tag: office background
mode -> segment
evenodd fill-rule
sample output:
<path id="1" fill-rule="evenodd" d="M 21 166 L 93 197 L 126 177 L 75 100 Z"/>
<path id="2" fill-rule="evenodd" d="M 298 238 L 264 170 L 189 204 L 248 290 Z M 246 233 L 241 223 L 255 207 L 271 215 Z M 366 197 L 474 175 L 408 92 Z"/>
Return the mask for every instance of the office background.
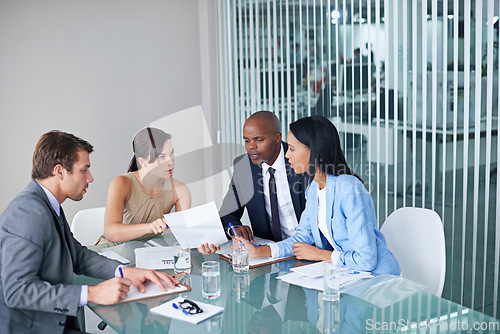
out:
<path id="1" fill-rule="evenodd" d="M 257 1 L 150 0 L 146 1 L 30 1 L 2 0 L 0 6 L 0 134 L 2 162 L 1 166 L 0 211 L 30 180 L 32 150 L 40 134 L 52 129 L 69 131 L 88 140 L 96 147 L 91 159 L 95 179 L 82 203 L 67 202 L 64 206 L 70 219 L 80 209 L 105 205 L 107 188 L 112 178 L 126 171 L 131 155 L 131 138 L 141 128 L 181 109 L 201 104 L 213 143 L 234 143 L 224 156 L 224 167 L 241 151 L 241 127 L 247 116 L 256 109 L 272 109 L 280 116 L 284 134 L 289 122 L 306 115 L 318 113 L 330 118 L 340 129 L 346 155 L 350 163 L 366 182 L 375 203 L 379 224 L 399 206 L 429 207 L 438 212 L 444 222 L 447 246 L 447 275 L 443 297 L 498 317 L 499 250 L 500 240 L 497 170 L 499 4 L 494 1 L 339 1 L 335 0 Z M 359 59 L 354 56 L 355 48 L 360 48 Z M 206 164 L 216 164 L 207 157 Z"/>
<path id="2" fill-rule="evenodd" d="M 498 157 L 499 61 L 499 2 L 492 0 L 471 0 L 345 1 L 335 0 L 277 1 L 219 1 L 220 19 L 219 32 L 221 66 L 220 73 L 222 122 L 221 127 L 224 141 L 240 143 L 242 123 L 253 110 L 273 109 L 282 119 L 282 131 L 286 134 L 289 122 L 307 115 L 320 114 L 332 120 L 339 129 L 348 163 L 363 179 L 373 198 L 379 225 L 397 208 L 405 206 L 423 207 L 435 210 L 443 220 L 447 250 L 447 271 L 443 297 L 498 317 L 498 297 L 500 242 Z"/>

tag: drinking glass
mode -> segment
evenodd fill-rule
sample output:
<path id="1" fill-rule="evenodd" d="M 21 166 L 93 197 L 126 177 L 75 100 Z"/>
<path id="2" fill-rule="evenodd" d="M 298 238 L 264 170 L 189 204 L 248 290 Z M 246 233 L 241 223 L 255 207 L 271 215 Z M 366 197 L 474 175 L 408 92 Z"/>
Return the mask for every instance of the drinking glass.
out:
<path id="1" fill-rule="evenodd" d="M 324 292 L 323 299 L 327 301 L 336 301 L 340 299 L 340 284 L 339 275 L 341 271 L 331 260 L 323 261 L 324 276 L 323 274 L 324 284 Z"/>
<path id="2" fill-rule="evenodd" d="M 202 263 L 202 293 L 204 298 L 209 299 L 215 299 L 221 296 L 221 287 L 220 266 L 219 262 L 215 261 L 206 261 Z"/>
<path id="3" fill-rule="evenodd" d="M 232 261 L 233 271 L 236 273 L 248 273 L 249 267 L 249 252 L 247 248 L 243 242 L 234 240 L 233 243 Z"/>
<path id="4" fill-rule="evenodd" d="M 176 247 L 174 254 L 174 272 L 177 274 L 183 273 L 188 274 L 191 272 L 191 264 L 190 249 L 188 248 L 183 248 L 179 243 L 175 243 L 173 247 Z"/>

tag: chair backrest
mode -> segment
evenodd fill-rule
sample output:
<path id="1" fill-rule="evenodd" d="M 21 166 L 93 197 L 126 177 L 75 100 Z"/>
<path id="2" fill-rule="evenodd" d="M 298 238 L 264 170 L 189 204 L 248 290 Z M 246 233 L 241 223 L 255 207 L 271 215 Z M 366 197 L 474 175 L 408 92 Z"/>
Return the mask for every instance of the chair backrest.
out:
<path id="1" fill-rule="evenodd" d="M 104 221 L 105 207 L 100 207 L 96 208 L 85 209 L 77 212 L 72 221 L 71 230 L 75 238 L 83 245 L 93 245 L 96 241 L 103 233 Z"/>
<path id="2" fill-rule="evenodd" d="M 443 226 L 440 218 L 437 213 L 429 209 L 404 207 L 394 211 L 386 220 L 382 226 L 381 230 L 386 239 L 389 250 L 393 253 L 398 260 L 402 270 L 402 276 L 417 282 L 424 284 L 428 287 L 426 291 L 437 296 L 441 296 L 444 284 L 446 269 L 446 254 L 444 232 Z"/>

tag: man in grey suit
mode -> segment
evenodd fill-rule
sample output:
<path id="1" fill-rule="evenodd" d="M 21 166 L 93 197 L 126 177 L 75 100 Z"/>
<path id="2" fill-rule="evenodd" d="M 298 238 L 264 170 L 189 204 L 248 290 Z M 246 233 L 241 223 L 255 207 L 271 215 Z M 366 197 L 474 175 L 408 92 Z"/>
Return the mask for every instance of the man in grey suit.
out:
<path id="1" fill-rule="evenodd" d="M 43 135 L 37 144 L 33 157 L 32 181 L 9 205 L 0 217 L 0 333 L 69 333 L 80 332 L 76 318 L 78 308 L 90 302 L 100 304 L 111 304 L 119 302 L 126 297 L 131 284 L 144 293 L 144 281 L 152 281 L 165 290 L 162 280 L 172 287 L 177 283 L 172 275 L 149 270 L 124 267 L 118 262 L 99 255 L 83 246 L 73 237 L 61 206 L 67 198 L 77 201 L 81 200 L 93 178 L 89 170 L 90 166 L 89 154 L 94 150 L 89 143 L 71 134 L 57 131 L 52 131 Z M 74 273 L 108 280 L 94 286 L 84 286 L 72 285 Z"/>

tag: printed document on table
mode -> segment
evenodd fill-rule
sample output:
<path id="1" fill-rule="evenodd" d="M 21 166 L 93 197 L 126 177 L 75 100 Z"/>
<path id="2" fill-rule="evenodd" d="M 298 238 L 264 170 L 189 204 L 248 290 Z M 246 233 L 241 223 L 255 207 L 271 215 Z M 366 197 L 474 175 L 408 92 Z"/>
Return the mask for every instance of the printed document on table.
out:
<path id="1" fill-rule="evenodd" d="M 324 290 L 323 275 L 316 277 L 312 278 L 297 272 L 293 272 L 277 277 L 277 279 L 280 279 L 287 283 L 311 289 L 322 291 Z M 342 271 L 337 278 L 340 282 L 340 286 L 346 286 L 364 278 L 374 277 L 370 272 L 347 269 Z"/>
<path id="2" fill-rule="evenodd" d="M 227 241 L 215 203 L 213 201 L 206 204 L 182 211 L 170 213 L 163 216 L 175 237 L 183 248 L 195 248 L 199 247 L 204 243 L 222 244 Z"/>
<path id="3" fill-rule="evenodd" d="M 317 262 L 315 263 L 298 267 L 291 268 L 290 271 L 304 275 L 308 277 L 313 278 L 323 277 L 323 262 Z M 344 269 L 347 270 L 347 268 Z"/>
<path id="4" fill-rule="evenodd" d="M 174 269 L 174 253 L 177 247 L 171 247 L 159 246 L 157 247 L 146 247 L 138 248 L 134 249 L 135 255 L 136 268 L 149 269 Z"/>

